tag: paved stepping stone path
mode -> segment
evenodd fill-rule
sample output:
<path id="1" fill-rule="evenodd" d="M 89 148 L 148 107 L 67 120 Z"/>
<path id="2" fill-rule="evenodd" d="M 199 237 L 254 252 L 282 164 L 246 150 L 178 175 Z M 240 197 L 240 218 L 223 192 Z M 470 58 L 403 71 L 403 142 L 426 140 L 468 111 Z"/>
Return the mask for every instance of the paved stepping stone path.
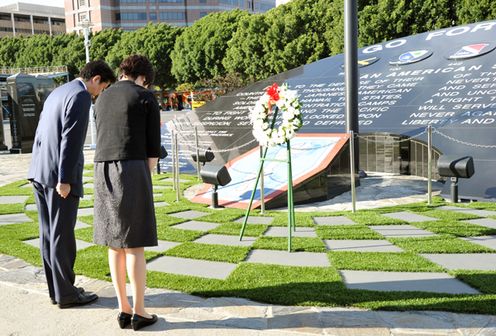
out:
<path id="1" fill-rule="evenodd" d="M 337 269 L 344 284 L 347 288 L 377 291 L 413 291 L 458 294 L 479 294 L 476 289 L 449 274 L 451 270 L 485 271 L 492 272 L 496 271 L 496 235 L 491 230 L 496 228 L 496 211 L 467 208 L 449 205 L 439 207 L 434 209 L 444 211 L 477 216 L 481 218 L 462 220 L 453 219 L 457 222 L 460 231 L 467 227 L 467 233 L 461 232 L 460 237 L 449 236 L 451 240 L 460 239 L 492 249 L 495 253 L 416 253 L 409 248 L 408 240 L 423 237 L 436 236 L 442 241 L 443 235 L 429 231 L 429 223 L 441 220 L 413 211 L 400 211 L 379 215 L 391 222 L 391 218 L 398 221 L 395 225 L 365 225 L 358 223 L 344 215 L 332 216 L 333 213 L 309 214 L 304 226 L 298 226 L 298 219 L 292 236 L 296 237 L 293 248 L 300 247 L 296 242 L 303 244 L 321 241 L 323 245 L 315 252 L 310 250 L 287 252 L 285 246 L 274 245 L 274 250 L 256 248 L 258 239 L 264 239 L 263 243 L 280 241 L 266 237 L 288 237 L 288 228 L 280 223 L 273 225 L 275 217 L 269 216 L 249 216 L 247 224 L 265 225 L 267 229 L 256 237 L 245 235 L 241 241 L 237 231 L 231 231 L 233 226 L 237 226 L 244 221 L 244 217 L 234 217 L 237 219 L 214 222 L 202 221 L 202 217 L 223 213 L 215 211 L 185 210 L 167 215 L 184 222 L 176 224 L 161 223 L 160 216 L 171 204 L 160 200 L 156 204 L 158 229 L 166 227 L 203 232 L 201 236 L 192 234 L 188 243 L 194 248 L 204 244 L 229 247 L 242 247 L 250 251 L 240 263 L 222 262 L 180 257 L 161 255 L 149 261 L 147 267 L 149 271 L 191 276 L 202 278 L 226 280 L 242 263 L 254 267 L 261 267 L 254 264 L 276 265 L 292 267 L 332 268 L 331 261 L 346 255 L 369 257 L 375 252 L 384 253 L 385 257 L 407 252 L 422 257 L 440 267 L 434 272 L 378 271 Z M 0 215 L 0 226 L 9 225 L 37 225 L 25 213 Z M 145 248 L 146 251 L 164 254 L 169 250 L 185 243 L 166 235 L 159 238 L 158 246 Z M 0 195 L 0 210 L 2 205 L 21 204 L 33 200 L 28 195 Z M 164 197 L 170 190 L 172 186 L 154 185 L 154 198 Z M 361 227 L 368 228 L 381 235 L 384 239 L 369 239 L 357 229 Z M 80 252 L 94 245 L 90 242 L 77 240 L 77 248 Z M 78 209 L 78 216 L 93 215 L 93 207 Z M 75 230 L 89 230 L 92 226 L 77 220 Z M 23 240 L 23 243 L 39 248 L 39 238 Z M 93 178 L 84 176 L 85 188 L 93 188 Z M 35 204 L 27 204 L 24 211 L 37 211 Z M 402 238 L 402 248 L 394 244 L 395 240 L 390 238 Z M 220 225 L 228 234 L 213 233 Z M 93 200 L 93 195 L 87 195 L 83 200 Z M 160 181 L 172 182 L 172 178 L 165 178 Z M 31 188 L 28 183 L 20 188 Z M 482 232 L 477 237 L 473 232 Z M 487 233 L 480 231 L 487 227 Z M 21 189 L 20 194 L 25 193 L 25 189 Z M 254 229 L 249 226 L 247 230 Z"/>

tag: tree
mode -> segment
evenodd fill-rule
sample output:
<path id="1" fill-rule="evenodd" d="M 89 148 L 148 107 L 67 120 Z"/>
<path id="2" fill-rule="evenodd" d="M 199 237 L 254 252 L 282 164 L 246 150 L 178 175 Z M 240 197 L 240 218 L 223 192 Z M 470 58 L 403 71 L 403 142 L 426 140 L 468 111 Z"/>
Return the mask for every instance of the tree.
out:
<path id="1" fill-rule="evenodd" d="M 52 39 L 49 35 L 45 34 L 38 34 L 27 37 L 23 37 L 24 40 L 22 52 L 19 53 L 16 59 L 16 65 L 20 67 L 48 66 L 52 63 Z"/>
<path id="2" fill-rule="evenodd" d="M 243 77 L 252 81 L 265 78 L 270 74 L 270 67 L 266 60 L 266 51 L 262 42 L 269 28 L 265 15 L 258 14 L 242 17 L 239 23 L 238 29 L 234 34 L 232 38 L 228 43 L 228 47 L 225 57 L 222 62 L 224 66 L 229 73 L 238 73 L 243 74 Z"/>
<path id="3" fill-rule="evenodd" d="M 84 40 L 82 36 L 78 36 L 73 33 L 71 34 L 65 34 L 62 36 L 56 36 L 52 46 L 54 53 L 52 61 L 52 65 L 67 65 L 69 72 L 73 75 L 77 75 L 86 62 L 85 55 L 85 51 Z"/>
<path id="4" fill-rule="evenodd" d="M 23 49 L 23 44 L 24 40 L 20 38 L 14 37 L 2 37 L 0 40 L 0 65 L 3 66 L 12 67 L 16 66 L 16 61 L 18 56 Z"/>
<path id="5" fill-rule="evenodd" d="M 121 29 L 105 29 L 96 33 L 91 37 L 90 56 L 90 60 L 105 60 L 108 54 L 111 49 L 121 38 L 123 33 Z"/>
<path id="6" fill-rule="evenodd" d="M 133 54 L 140 54 L 148 57 L 150 61 L 153 65 L 156 71 L 155 83 L 161 86 L 168 86 L 174 84 L 175 80 L 171 73 L 171 63 L 170 54 L 172 50 L 176 39 L 184 28 L 173 27 L 164 23 L 154 24 L 150 23 L 144 27 L 132 32 L 126 32 L 122 33 L 121 39 L 114 45 L 107 55 L 106 59 L 109 64 L 117 69 L 123 59 Z"/>
<path id="7" fill-rule="evenodd" d="M 262 15 L 255 15 L 243 18 L 240 22 L 238 29 L 231 40 L 223 63 L 227 70 L 232 73 L 236 72 L 244 74 L 244 78 L 251 80 L 260 80 L 274 74 L 288 70 L 317 60 L 330 55 L 330 44 L 327 38 L 334 28 L 333 24 L 334 19 L 329 0 L 293 0 L 287 4 L 277 7 Z"/>
<path id="8" fill-rule="evenodd" d="M 463 0 L 459 0 L 459 5 L 455 8 L 457 8 L 456 13 L 460 24 L 464 24 L 482 21 L 493 19 L 496 17 L 496 2 L 492 0 L 479 0 L 475 1 Z"/>
<path id="9" fill-rule="evenodd" d="M 187 28 L 177 39 L 173 50 L 171 54 L 172 64 L 172 73 L 179 82 L 195 82 L 201 79 L 218 77 L 226 75 L 226 69 L 222 63 L 228 46 L 228 42 L 237 28 L 240 19 L 248 15 L 248 13 L 238 10 L 231 10 L 222 12 L 212 13 L 201 19 L 195 22 L 192 26 Z"/>

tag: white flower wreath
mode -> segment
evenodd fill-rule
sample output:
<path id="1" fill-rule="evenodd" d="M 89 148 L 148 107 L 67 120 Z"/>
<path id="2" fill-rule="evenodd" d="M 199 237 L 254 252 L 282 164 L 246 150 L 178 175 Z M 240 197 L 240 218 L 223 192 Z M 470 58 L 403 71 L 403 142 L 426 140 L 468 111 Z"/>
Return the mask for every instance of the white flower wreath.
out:
<path id="1" fill-rule="evenodd" d="M 301 105 L 299 101 L 295 90 L 289 90 L 286 83 L 279 87 L 275 82 L 273 85 L 266 89 L 266 91 L 260 98 L 250 112 L 250 119 L 253 126 L 253 135 L 261 146 L 273 146 L 283 144 L 290 140 L 302 126 Z M 277 106 L 282 114 L 282 124 L 277 128 L 271 129 L 269 118 L 273 104 Z"/>

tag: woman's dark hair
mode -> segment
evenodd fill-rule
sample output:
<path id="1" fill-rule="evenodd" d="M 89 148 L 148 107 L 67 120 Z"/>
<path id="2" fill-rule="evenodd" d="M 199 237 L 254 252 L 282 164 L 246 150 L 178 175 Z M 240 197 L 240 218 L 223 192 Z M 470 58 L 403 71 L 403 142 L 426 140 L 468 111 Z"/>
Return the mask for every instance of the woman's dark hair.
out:
<path id="1" fill-rule="evenodd" d="M 81 70 L 79 76 L 86 81 L 90 79 L 95 76 L 100 75 L 101 77 L 101 82 L 112 83 L 116 81 L 116 77 L 112 69 L 105 62 L 101 60 L 93 61 L 87 63 Z"/>
<path id="2" fill-rule="evenodd" d="M 152 84 L 154 79 L 154 72 L 153 67 L 149 60 L 145 56 L 139 55 L 132 55 L 127 58 L 123 60 L 119 67 L 122 74 L 130 77 L 135 79 L 141 75 L 145 76 L 145 84 L 148 85 Z"/>

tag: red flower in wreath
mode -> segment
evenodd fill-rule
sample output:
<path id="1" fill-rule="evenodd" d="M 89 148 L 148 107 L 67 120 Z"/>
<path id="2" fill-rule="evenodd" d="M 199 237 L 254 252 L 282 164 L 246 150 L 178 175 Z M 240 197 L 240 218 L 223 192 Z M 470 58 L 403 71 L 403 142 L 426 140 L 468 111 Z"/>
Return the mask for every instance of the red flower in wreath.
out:
<path id="1" fill-rule="evenodd" d="M 274 84 L 266 89 L 267 94 L 268 94 L 273 102 L 277 101 L 280 99 L 279 92 L 279 87 L 277 83 L 274 83 Z"/>

